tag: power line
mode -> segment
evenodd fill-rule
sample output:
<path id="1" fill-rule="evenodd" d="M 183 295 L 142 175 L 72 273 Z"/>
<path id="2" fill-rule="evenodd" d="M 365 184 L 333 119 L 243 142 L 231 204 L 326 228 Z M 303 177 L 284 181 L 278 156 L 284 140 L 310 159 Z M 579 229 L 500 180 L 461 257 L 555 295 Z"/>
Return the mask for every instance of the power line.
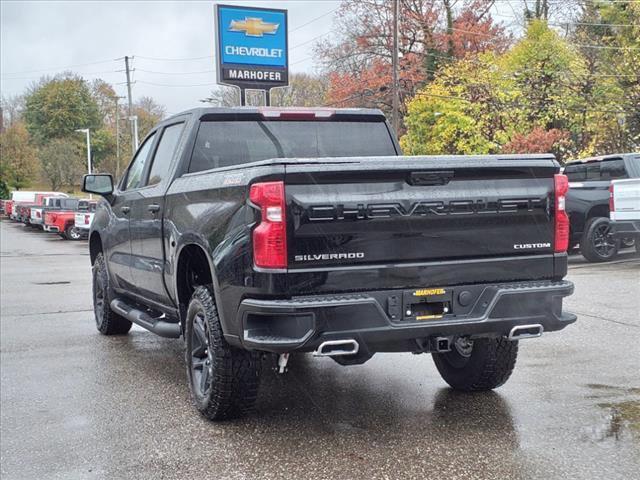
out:
<path id="1" fill-rule="evenodd" d="M 186 88 L 195 87 L 210 86 L 217 85 L 217 83 L 213 83 L 191 84 L 165 84 L 138 80 L 138 83 L 143 84 L 155 86 L 167 87 Z"/>
<path id="2" fill-rule="evenodd" d="M 318 20 L 327 16 L 328 15 L 333 13 L 339 9 L 341 7 L 337 7 L 301 25 L 289 31 L 289 33 L 292 33 L 299 30 L 304 27 Z"/>
<path id="3" fill-rule="evenodd" d="M 177 58 L 167 58 L 155 57 L 151 57 L 136 55 L 137 58 L 142 59 L 156 61 L 189 61 L 216 58 L 212 55 L 202 56 L 197 57 Z"/>
<path id="4" fill-rule="evenodd" d="M 289 51 L 291 51 L 303 46 L 304 46 L 320 38 L 330 34 L 331 33 L 333 32 L 329 31 L 328 31 L 314 37 L 304 42 L 289 48 Z"/>
<path id="5" fill-rule="evenodd" d="M 213 69 L 197 71 L 187 72 L 168 72 L 154 71 L 137 68 L 136 70 L 139 72 L 150 73 L 150 74 L 169 75 L 189 75 L 209 73 L 214 73 L 217 71 Z"/>
<path id="6" fill-rule="evenodd" d="M 592 26 L 622 27 L 640 27 L 640 24 L 633 24 L 635 23 L 627 24 L 601 23 L 580 22 L 578 21 L 553 22 L 547 21 L 546 24 L 553 26 L 565 27 L 569 25 Z M 500 12 L 492 12 L 492 16 L 500 17 L 512 20 L 521 20 L 525 18 L 524 15 L 520 16 L 514 14 L 514 15 L 505 14 Z"/>
<path id="7" fill-rule="evenodd" d="M 85 77 L 83 76 L 101 75 L 108 74 L 117 73 L 120 71 L 114 70 L 107 70 L 109 71 L 89 72 L 80 73 L 80 76 Z M 37 79 L 42 78 L 42 74 L 38 76 L 16 77 L 11 77 L 5 78 L 3 75 L 3 79 L 4 81 L 11 80 L 22 80 Z"/>
<path id="8" fill-rule="evenodd" d="M 624 46 L 615 46 L 595 45 L 575 44 L 571 44 L 572 46 L 580 48 L 604 49 L 625 50 L 640 50 L 640 47 Z"/>
<path id="9" fill-rule="evenodd" d="M 477 101 L 458 96 L 433 94 L 422 92 L 417 92 L 412 98 L 423 96 L 451 100 L 457 100 L 469 103 L 481 103 Z M 580 108 L 578 107 L 562 106 L 563 109 L 581 112 L 612 113 L 620 113 L 625 114 L 624 108 L 620 110 L 598 109 L 588 107 Z M 355 94 L 324 105 L 328 107 L 333 106 L 358 98 L 364 99 L 364 97 L 372 96 L 375 92 L 368 93 L 363 92 L 361 93 Z M 509 107 L 528 107 L 528 105 L 515 102 L 506 102 L 500 106 Z"/>
<path id="10" fill-rule="evenodd" d="M 606 0 L 606 3 L 611 4 L 631 4 L 640 3 L 640 0 Z M 565 3 L 565 0 L 559 0 L 555 2 L 547 2 L 551 5 L 561 5 Z M 495 3 L 510 3 L 512 0 L 494 0 Z M 598 0 L 584 0 L 585 2 L 588 1 L 593 4 L 597 4 L 602 3 Z"/>
<path id="11" fill-rule="evenodd" d="M 620 24 L 598 23 L 574 22 L 548 22 L 548 25 L 565 27 L 565 26 L 569 25 L 592 26 L 597 26 L 618 27 L 640 27 L 640 24 Z"/>
<path id="12" fill-rule="evenodd" d="M 33 70 L 16 72 L 5 73 L 3 76 L 10 75 L 14 75 L 44 72 L 55 70 L 63 70 L 71 68 L 76 68 L 93 65 L 115 62 L 121 60 L 120 57 L 119 59 L 105 60 L 101 61 L 91 62 L 80 64 L 70 65 L 59 67 L 53 68 L 49 68 Z"/>

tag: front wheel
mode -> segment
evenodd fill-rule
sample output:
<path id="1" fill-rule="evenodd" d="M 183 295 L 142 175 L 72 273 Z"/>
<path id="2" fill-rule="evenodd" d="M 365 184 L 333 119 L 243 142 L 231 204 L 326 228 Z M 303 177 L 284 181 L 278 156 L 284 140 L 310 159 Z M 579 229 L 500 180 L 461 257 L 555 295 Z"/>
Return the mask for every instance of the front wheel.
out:
<path id="1" fill-rule="evenodd" d="M 92 270 L 93 282 L 93 289 L 92 287 L 95 320 L 97 329 L 103 334 L 108 335 L 125 334 L 130 330 L 132 323 L 111 310 L 110 305 L 112 298 L 112 292 L 107 271 L 104 257 L 102 253 L 98 253 L 95 259 Z"/>
<path id="2" fill-rule="evenodd" d="M 590 219 L 587 223 L 583 237 L 580 243 L 582 255 L 590 262 L 603 262 L 611 260 L 617 255 L 620 246 L 620 242 L 613 237 L 609 218 L 603 217 L 595 217 Z"/>
<path id="3" fill-rule="evenodd" d="M 259 356 L 255 353 L 236 348 L 228 344 L 224 338 L 212 293 L 209 287 L 198 286 L 192 295 L 187 312 L 185 329 L 187 373 L 191 392 L 195 405 L 202 415 L 211 420 L 223 420 L 242 416 L 251 410 L 257 397 L 259 382 Z"/>
<path id="4" fill-rule="evenodd" d="M 518 349 L 518 341 L 511 341 L 505 338 L 481 338 L 472 341 L 463 337 L 459 337 L 454 341 L 450 352 L 432 354 L 434 362 L 442 378 L 454 389 L 466 391 L 482 391 L 491 390 L 504 384 L 509 378 L 515 366 Z"/>

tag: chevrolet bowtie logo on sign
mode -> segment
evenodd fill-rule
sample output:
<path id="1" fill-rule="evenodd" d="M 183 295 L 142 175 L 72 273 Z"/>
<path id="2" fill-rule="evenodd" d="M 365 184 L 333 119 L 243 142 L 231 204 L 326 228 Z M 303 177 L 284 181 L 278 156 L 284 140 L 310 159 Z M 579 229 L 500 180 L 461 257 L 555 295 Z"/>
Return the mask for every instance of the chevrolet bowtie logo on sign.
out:
<path id="1" fill-rule="evenodd" d="M 241 21 L 232 20 L 228 30 L 235 32 L 244 32 L 246 36 L 261 37 L 265 34 L 274 34 L 278 31 L 279 24 L 273 23 L 268 23 L 263 21 L 262 18 L 248 18 L 248 17 Z"/>
<path id="2" fill-rule="evenodd" d="M 269 89 L 273 87 L 288 85 L 288 70 L 287 11 L 277 9 L 221 5 L 217 4 L 216 10 L 217 70 L 219 83 L 238 86 L 245 89 Z"/>

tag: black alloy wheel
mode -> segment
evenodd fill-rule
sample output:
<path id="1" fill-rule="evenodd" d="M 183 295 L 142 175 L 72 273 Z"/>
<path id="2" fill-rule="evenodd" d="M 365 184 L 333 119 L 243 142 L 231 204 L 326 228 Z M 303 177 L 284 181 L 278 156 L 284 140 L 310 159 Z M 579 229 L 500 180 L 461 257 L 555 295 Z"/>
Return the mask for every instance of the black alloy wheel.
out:
<path id="1" fill-rule="evenodd" d="M 191 330 L 191 353 L 190 351 L 191 359 L 190 366 L 193 392 L 197 397 L 204 398 L 208 395 L 211 389 L 213 378 L 214 359 L 210 347 L 209 329 L 205 320 L 204 312 L 201 311 L 196 313 L 193 319 L 193 326 Z"/>
<path id="2" fill-rule="evenodd" d="M 610 224 L 604 223 L 595 227 L 592 237 L 592 243 L 595 250 L 603 257 L 609 257 L 616 249 L 616 244 L 611 234 L 611 229 Z"/>
<path id="3" fill-rule="evenodd" d="M 605 217 L 595 217 L 588 220 L 581 242 L 581 252 L 585 258 L 591 262 L 605 262 L 611 260 L 617 255 L 620 245 L 620 240 L 614 238 L 609 218 Z"/>
<path id="4" fill-rule="evenodd" d="M 102 326 L 104 316 L 104 312 L 106 297 L 106 288 L 101 274 L 94 276 L 93 295 L 94 311 L 97 329 L 100 330 Z"/>

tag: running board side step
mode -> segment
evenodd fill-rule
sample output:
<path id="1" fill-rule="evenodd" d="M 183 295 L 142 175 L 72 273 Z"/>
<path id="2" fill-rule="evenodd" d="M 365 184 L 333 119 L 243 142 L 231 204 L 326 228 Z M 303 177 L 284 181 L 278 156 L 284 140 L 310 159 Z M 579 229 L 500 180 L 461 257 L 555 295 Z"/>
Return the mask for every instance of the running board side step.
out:
<path id="1" fill-rule="evenodd" d="M 162 337 L 171 338 L 179 338 L 181 334 L 180 324 L 167 321 L 151 317 L 149 314 L 130 305 L 120 299 L 114 299 L 110 304 L 112 311 L 132 322 Z"/>
<path id="2" fill-rule="evenodd" d="M 508 335 L 508 339 L 513 341 L 528 338 L 536 338 L 541 336 L 544 330 L 542 324 L 532 324 L 530 325 L 522 325 L 513 327 Z"/>

